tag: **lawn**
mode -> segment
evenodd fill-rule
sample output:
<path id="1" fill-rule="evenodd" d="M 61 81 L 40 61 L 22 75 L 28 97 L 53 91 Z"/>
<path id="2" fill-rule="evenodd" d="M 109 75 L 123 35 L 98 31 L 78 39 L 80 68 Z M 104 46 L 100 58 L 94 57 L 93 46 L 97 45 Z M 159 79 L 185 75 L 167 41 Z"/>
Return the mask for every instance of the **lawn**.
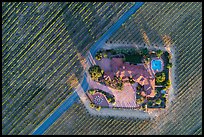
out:
<path id="1" fill-rule="evenodd" d="M 142 63 L 143 56 L 138 53 L 134 53 L 136 54 L 125 54 L 125 62 L 129 62 L 136 65 L 136 64 L 141 63 Z"/>

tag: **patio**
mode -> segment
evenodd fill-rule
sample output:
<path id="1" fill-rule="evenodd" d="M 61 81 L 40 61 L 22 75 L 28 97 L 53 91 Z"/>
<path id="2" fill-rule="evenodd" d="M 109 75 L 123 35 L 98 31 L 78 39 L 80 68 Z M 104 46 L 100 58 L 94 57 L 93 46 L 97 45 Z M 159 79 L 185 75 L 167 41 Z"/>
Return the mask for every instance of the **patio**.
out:
<path id="1" fill-rule="evenodd" d="M 123 90 L 120 91 L 106 86 L 92 80 L 90 80 L 89 83 L 91 88 L 95 89 L 99 89 L 111 94 L 115 96 L 116 105 L 115 103 L 114 107 L 123 107 L 128 108 L 137 107 L 136 102 L 136 95 L 135 88 L 129 83 L 124 83 L 124 87 Z"/>

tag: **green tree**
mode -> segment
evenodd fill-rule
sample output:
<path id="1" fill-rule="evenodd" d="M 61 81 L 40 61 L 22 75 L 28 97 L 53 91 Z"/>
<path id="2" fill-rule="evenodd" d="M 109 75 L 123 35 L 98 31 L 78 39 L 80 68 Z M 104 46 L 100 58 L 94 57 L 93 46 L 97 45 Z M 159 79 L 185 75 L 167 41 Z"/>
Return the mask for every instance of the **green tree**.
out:
<path id="1" fill-rule="evenodd" d="M 163 72 L 161 73 L 157 73 L 156 76 L 156 83 L 163 83 L 161 82 L 165 81 L 165 73 Z"/>
<path id="2" fill-rule="evenodd" d="M 159 50 L 157 50 L 156 53 L 157 57 L 159 57 L 160 58 L 163 53 L 163 51 Z"/>
<path id="3" fill-rule="evenodd" d="M 91 76 L 92 79 L 96 81 L 98 81 L 98 79 L 102 77 L 104 73 L 104 72 L 99 66 L 95 65 L 91 67 L 90 67 L 88 71 Z"/>

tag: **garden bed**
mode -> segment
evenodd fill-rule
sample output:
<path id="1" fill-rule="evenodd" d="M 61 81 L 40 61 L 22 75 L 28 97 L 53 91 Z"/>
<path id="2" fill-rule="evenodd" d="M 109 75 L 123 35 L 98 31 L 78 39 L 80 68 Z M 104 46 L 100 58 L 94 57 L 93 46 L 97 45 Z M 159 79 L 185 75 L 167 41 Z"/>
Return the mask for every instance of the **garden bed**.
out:
<path id="1" fill-rule="evenodd" d="M 104 95 L 110 104 L 111 103 L 115 103 L 115 99 L 114 95 L 111 94 L 106 92 L 99 89 L 92 89 L 88 90 L 88 93 L 92 95 L 94 95 L 96 93 L 100 93 Z"/>

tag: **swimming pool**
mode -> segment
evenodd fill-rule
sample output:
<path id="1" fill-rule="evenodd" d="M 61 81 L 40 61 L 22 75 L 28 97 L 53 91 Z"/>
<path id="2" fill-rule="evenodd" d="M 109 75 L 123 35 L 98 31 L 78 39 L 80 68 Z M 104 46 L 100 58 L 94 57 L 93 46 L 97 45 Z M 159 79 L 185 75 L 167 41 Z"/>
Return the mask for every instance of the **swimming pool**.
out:
<path id="1" fill-rule="evenodd" d="M 166 94 L 166 91 L 164 90 L 159 91 L 162 93 L 160 94 Z"/>
<path id="2" fill-rule="evenodd" d="M 157 71 L 159 72 L 163 70 L 162 65 L 162 61 L 160 60 L 152 60 L 151 62 L 151 66 L 152 70 Z"/>

